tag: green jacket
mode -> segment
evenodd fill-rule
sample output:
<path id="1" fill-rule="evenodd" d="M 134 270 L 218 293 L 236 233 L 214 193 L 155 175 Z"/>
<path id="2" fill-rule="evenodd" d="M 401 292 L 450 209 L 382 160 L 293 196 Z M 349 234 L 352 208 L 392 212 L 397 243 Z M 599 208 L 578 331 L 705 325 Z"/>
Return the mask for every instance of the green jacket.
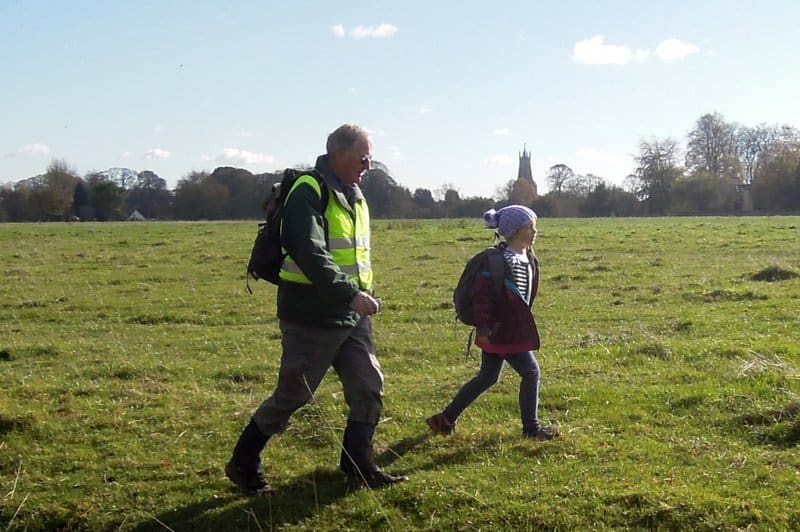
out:
<path id="1" fill-rule="evenodd" d="M 281 237 L 283 246 L 313 284 L 307 285 L 280 280 L 278 286 L 277 311 L 279 319 L 304 324 L 325 327 L 353 327 L 359 321 L 360 315 L 349 309 L 349 304 L 360 290 L 359 285 L 336 265 L 326 245 L 326 228 L 322 201 L 311 186 L 301 184 L 289 196 L 283 210 Z M 339 180 L 330 168 L 326 154 L 318 157 L 315 169 L 329 192 L 328 202 L 337 200 L 350 208 Z M 363 198 L 360 189 L 356 189 L 357 197 Z"/>

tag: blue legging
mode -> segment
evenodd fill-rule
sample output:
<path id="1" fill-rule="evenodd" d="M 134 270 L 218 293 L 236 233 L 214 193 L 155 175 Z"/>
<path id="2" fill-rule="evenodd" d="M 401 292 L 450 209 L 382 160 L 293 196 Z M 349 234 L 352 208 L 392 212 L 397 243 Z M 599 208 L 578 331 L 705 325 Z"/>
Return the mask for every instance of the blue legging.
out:
<path id="1" fill-rule="evenodd" d="M 505 361 L 520 375 L 519 400 L 523 431 L 528 432 L 537 432 L 540 427 L 538 417 L 538 398 L 540 371 L 538 363 L 532 352 L 505 355 L 497 354 L 490 354 L 483 351 L 482 356 L 481 367 L 476 376 L 464 384 L 448 406 L 442 411 L 449 421 L 455 423 L 466 408 L 484 392 L 498 382 Z"/>

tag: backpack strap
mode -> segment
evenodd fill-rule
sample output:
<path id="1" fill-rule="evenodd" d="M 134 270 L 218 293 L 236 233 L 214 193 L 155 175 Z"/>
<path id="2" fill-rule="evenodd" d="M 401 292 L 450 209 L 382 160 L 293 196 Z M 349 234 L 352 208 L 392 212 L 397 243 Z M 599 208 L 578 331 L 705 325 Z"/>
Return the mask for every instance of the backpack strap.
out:
<path id="1" fill-rule="evenodd" d="M 496 294 L 498 297 L 502 294 L 505 274 L 505 260 L 502 247 L 495 247 L 487 255 L 489 270 Z"/>
<path id="2" fill-rule="evenodd" d="M 320 194 L 321 210 L 323 222 L 323 225 L 325 236 L 326 247 L 329 247 L 329 230 L 328 221 L 325 215 L 330 197 L 330 190 L 328 185 L 325 180 L 314 168 L 305 173 L 315 178 L 320 185 Z"/>
<path id="3" fill-rule="evenodd" d="M 476 328 L 472 327 L 466 344 L 465 353 L 465 358 L 469 358 L 471 354 L 471 347 L 475 333 L 476 333 Z"/>
<path id="4" fill-rule="evenodd" d="M 310 169 L 302 172 L 302 175 L 308 175 L 314 178 L 320 186 L 320 199 L 323 217 L 328 205 L 330 196 L 330 190 L 324 178 L 314 169 Z M 325 220 L 326 240 L 327 242 L 327 220 Z"/>
<path id="5" fill-rule="evenodd" d="M 532 308 L 534 300 L 538 294 L 538 290 L 540 277 L 540 268 L 538 259 L 532 249 L 530 247 L 527 252 L 532 275 L 531 284 L 531 291 L 529 299 L 529 306 Z"/>
<path id="6" fill-rule="evenodd" d="M 308 170 L 296 171 L 298 175 L 296 175 L 291 188 L 287 193 L 284 199 L 284 204 L 290 194 L 297 185 L 298 179 L 303 176 L 309 176 L 313 178 L 318 186 L 321 205 L 321 212 L 325 237 L 326 246 L 329 246 L 329 231 L 328 222 L 325 216 L 325 212 L 329 203 L 330 193 L 329 187 L 323 177 L 314 169 L 306 169 Z"/>

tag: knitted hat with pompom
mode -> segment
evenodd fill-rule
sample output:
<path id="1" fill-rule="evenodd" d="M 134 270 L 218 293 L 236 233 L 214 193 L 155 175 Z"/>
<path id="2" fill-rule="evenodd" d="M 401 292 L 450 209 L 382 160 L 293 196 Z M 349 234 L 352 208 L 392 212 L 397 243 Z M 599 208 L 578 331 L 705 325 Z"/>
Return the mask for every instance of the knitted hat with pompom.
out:
<path id="1" fill-rule="evenodd" d="M 521 227 L 529 223 L 537 221 L 537 215 L 530 208 L 520 205 L 510 205 L 497 210 L 491 209 L 485 212 L 483 218 L 487 228 L 497 229 L 502 236 L 507 239 L 511 238 Z"/>

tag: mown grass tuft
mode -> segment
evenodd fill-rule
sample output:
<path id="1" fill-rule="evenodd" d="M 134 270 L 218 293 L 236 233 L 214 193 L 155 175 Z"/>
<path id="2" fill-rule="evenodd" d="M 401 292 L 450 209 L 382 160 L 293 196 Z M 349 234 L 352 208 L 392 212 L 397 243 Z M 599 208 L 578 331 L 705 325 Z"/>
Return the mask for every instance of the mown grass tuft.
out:
<path id="1" fill-rule="evenodd" d="M 671 358 L 672 354 L 669 348 L 662 343 L 652 342 L 635 347 L 633 352 L 639 355 L 663 360 L 667 360 Z"/>

